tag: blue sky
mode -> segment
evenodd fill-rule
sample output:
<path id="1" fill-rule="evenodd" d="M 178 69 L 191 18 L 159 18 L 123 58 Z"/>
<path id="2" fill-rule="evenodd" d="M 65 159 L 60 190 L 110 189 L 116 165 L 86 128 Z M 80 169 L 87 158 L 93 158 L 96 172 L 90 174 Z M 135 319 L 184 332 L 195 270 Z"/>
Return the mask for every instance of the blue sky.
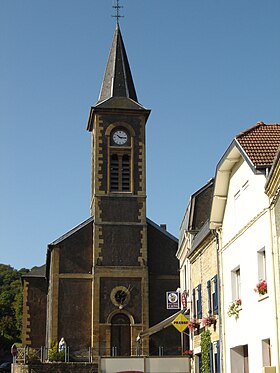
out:
<path id="1" fill-rule="evenodd" d="M 190 196 L 214 175 L 217 163 L 236 134 L 260 121 L 271 123 L 280 123 L 280 30 L 279 26 L 280 0 L 121 0 L 123 18 L 119 20 L 139 100 L 146 107 L 152 110 L 147 126 L 147 216 L 157 223 L 166 223 L 169 231 L 176 236 Z M 111 0 L 2 0 L 0 4 L 0 43 L 1 47 L 0 68 L 0 163 L 1 175 L 0 194 L 1 198 L 0 219 L 0 263 L 9 264 L 18 269 L 22 267 L 30 268 L 45 263 L 46 245 L 89 217 L 91 144 L 86 127 L 90 107 L 97 101 L 115 27 Z"/>

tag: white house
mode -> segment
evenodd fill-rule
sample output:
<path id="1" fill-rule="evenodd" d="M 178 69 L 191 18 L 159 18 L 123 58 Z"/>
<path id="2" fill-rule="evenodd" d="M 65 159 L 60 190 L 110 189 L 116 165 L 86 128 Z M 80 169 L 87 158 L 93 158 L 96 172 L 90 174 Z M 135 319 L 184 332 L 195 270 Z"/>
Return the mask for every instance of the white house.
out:
<path id="1" fill-rule="evenodd" d="M 231 373 L 245 373 L 280 372 L 276 367 L 279 366 L 277 347 L 275 307 L 274 303 L 275 289 L 272 267 L 271 221 L 269 209 L 269 199 L 265 192 L 266 179 L 276 153 L 280 143 L 280 124 L 267 125 L 260 121 L 254 126 L 236 136 L 218 164 L 216 170 L 213 201 L 210 217 L 210 229 L 216 230 L 219 235 L 219 259 L 221 291 L 220 298 L 222 314 L 221 359 L 222 372 Z M 255 291 L 257 283 L 261 280 L 267 282 L 261 285 L 260 291 Z"/>

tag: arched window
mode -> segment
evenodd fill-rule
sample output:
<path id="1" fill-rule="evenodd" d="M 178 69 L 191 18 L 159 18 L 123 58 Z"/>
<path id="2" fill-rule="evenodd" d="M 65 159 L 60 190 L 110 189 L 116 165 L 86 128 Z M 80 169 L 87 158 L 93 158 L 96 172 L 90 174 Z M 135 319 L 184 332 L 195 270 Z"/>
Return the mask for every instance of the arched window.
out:
<path id="1" fill-rule="evenodd" d="M 131 136 L 128 130 L 122 127 L 114 127 L 110 134 L 109 152 L 110 156 L 109 161 L 109 192 L 132 192 L 132 174 L 131 176 L 132 168 L 132 143 Z"/>

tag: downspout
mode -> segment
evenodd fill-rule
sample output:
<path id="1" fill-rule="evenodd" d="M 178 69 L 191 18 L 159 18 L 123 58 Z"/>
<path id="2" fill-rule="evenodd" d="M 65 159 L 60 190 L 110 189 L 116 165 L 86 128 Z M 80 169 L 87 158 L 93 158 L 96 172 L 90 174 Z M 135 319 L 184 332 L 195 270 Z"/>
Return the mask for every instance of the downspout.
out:
<path id="1" fill-rule="evenodd" d="M 218 288 L 218 300 L 219 298 L 218 307 L 219 321 L 218 328 L 219 332 L 220 348 L 220 373 L 223 373 L 225 364 L 226 361 L 224 356 L 225 346 L 225 338 L 223 332 L 223 327 L 222 318 L 223 320 L 222 309 L 223 311 L 222 303 L 224 304 L 223 294 L 222 287 L 222 277 L 223 279 L 222 267 L 221 250 L 220 252 L 221 244 L 221 236 L 220 231 L 221 230 L 217 229 L 216 230 L 212 230 L 215 236 L 216 240 L 216 258 L 217 266 Z"/>
<path id="2" fill-rule="evenodd" d="M 270 233 L 271 241 L 272 263 L 272 274 L 274 291 L 273 291 L 275 310 L 275 316 L 276 336 L 275 334 L 276 340 L 276 348 L 277 368 L 278 366 L 277 371 L 280 373 L 280 353 L 279 336 L 279 332 L 280 328 L 278 315 L 279 313 L 278 297 L 277 296 L 276 291 L 278 287 L 277 284 L 279 284 L 279 263 L 278 258 L 275 252 L 275 247 L 278 247 L 277 239 L 277 235 L 275 240 L 273 232 L 274 231 L 273 226 L 275 226 L 275 221 L 273 217 L 272 209 L 275 208 L 273 201 L 272 202 L 269 207 L 270 223 Z M 278 263 L 275 265 L 275 263 L 276 262 Z M 275 267 L 276 266 L 276 269 L 275 271 Z M 276 278 L 277 275 L 277 280 Z"/>

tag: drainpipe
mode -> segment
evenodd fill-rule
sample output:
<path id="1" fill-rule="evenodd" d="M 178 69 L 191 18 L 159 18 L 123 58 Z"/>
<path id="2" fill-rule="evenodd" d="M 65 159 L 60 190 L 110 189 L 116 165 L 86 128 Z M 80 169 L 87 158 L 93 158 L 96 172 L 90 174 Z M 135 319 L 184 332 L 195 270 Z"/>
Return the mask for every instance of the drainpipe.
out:
<path id="1" fill-rule="evenodd" d="M 221 250 L 221 236 L 220 231 L 221 230 L 217 229 L 216 230 L 212 230 L 212 232 L 215 236 L 216 240 L 216 260 L 217 266 L 218 288 L 218 294 L 219 300 L 218 304 L 219 322 L 218 327 L 219 331 L 220 351 L 220 372 L 223 373 L 225 364 L 224 349 L 225 351 L 225 337 L 223 333 L 223 326 L 222 319 L 223 317 L 222 313 L 223 307 L 220 305 L 224 304 L 222 286 L 222 280 L 223 276 L 222 269 L 222 262 L 220 248 Z"/>
<path id="2" fill-rule="evenodd" d="M 273 227 L 271 226 L 275 226 L 275 221 L 273 217 L 273 214 L 272 209 L 276 207 L 274 206 L 273 208 L 273 202 L 272 202 L 269 209 L 270 223 L 271 250 L 272 254 L 272 271 L 273 285 L 274 289 L 273 293 L 275 312 L 275 316 L 276 336 L 275 334 L 276 340 L 276 348 L 277 368 L 278 366 L 277 371 L 280 373 L 280 357 L 279 334 L 279 330 L 280 328 L 278 315 L 279 313 L 279 307 L 278 303 L 279 301 L 277 296 L 276 291 L 279 285 L 279 260 L 277 254 L 277 252 L 275 252 L 275 247 L 277 247 L 279 251 L 278 245 L 277 238 L 277 235 L 275 240 L 273 232 Z"/>

